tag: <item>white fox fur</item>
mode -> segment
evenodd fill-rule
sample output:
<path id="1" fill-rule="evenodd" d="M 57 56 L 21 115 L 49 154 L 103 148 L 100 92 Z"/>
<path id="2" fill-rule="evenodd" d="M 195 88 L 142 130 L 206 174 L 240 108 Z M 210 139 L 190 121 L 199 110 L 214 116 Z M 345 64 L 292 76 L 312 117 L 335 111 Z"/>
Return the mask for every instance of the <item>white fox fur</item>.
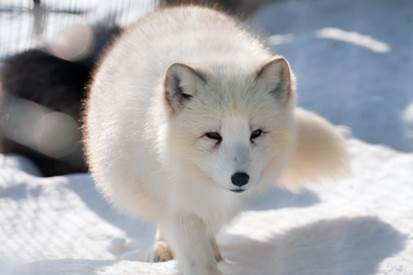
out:
<path id="1" fill-rule="evenodd" d="M 213 235 L 240 211 L 247 200 L 266 190 L 273 184 L 283 182 L 287 187 L 296 188 L 297 183 L 340 174 L 347 166 L 347 157 L 342 140 L 329 123 L 313 114 L 295 108 L 295 80 L 287 61 L 279 56 L 274 56 L 250 33 L 229 17 L 211 9 L 196 7 L 181 7 L 158 11 L 139 21 L 122 35 L 108 52 L 97 69 L 91 87 L 85 115 L 85 142 L 89 164 L 97 185 L 112 203 L 129 214 L 147 217 L 157 223 L 159 229 L 154 247 L 153 261 L 167 260 L 172 257 L 169 245 L 184 275 L 221 275 L 216 263 L 221 257 Z"/>

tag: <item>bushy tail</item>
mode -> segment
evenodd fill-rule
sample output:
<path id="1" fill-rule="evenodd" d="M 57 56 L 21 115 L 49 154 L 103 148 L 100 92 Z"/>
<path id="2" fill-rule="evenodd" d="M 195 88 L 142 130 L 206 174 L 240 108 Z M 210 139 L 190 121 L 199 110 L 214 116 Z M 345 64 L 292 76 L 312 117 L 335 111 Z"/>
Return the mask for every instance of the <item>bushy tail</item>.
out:
<path id="1" fill-rule="evenodd" d="M 315 114 L 305 110 L 297 108 L 295 112 L 297 127 L 297 140 L 295 154 L 294 154 L 282 180 L 286 187 L 293 190 L 298 188 L 305 183 L 312 183 L 347 175 L 350 169 L 349 157 L 345 147 L 345 143 L 343 139 L 334 127 L 326 120 Z"/>

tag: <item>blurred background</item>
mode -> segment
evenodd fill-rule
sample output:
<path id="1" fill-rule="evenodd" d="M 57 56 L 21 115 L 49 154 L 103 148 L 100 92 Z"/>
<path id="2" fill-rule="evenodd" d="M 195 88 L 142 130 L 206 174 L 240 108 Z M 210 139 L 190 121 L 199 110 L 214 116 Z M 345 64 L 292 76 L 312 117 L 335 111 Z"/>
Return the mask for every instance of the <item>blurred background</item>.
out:
<path id="1" fill-rule="evenodd" d="M 125 26 L 161 6 L 176 5 L 187 3 L 200 3 L 222 9 L 245 21 L 268 39 L 268 44 L 274 52 L 286 56 L 291 63 L 298 80 L 298 104 L 320 114 L 338 125 L 348 126 L 354 136 L 373 144 L 383 144 L 396 150 L 408 152 L 413 151 L 413 64 L 412 60 L 413 38 L 413 2 L 406 0 L 371 0 L 355 1 L 333 0 L 266 0 L 246 1 L 225 0 L 217 1 L 171 0 L 167 1 L 143 0 L 93 1 L 68 0 L 0 0 L 0 72 L 2 92 L 0 129 L 2 138 L 1 151 L 7 153 L 24 153 L 40 164 L 41 172 L 46 176 L 86 171 L 81 151 L 79 126 L 80 106 L 91 70 L 102 50 Z"/>

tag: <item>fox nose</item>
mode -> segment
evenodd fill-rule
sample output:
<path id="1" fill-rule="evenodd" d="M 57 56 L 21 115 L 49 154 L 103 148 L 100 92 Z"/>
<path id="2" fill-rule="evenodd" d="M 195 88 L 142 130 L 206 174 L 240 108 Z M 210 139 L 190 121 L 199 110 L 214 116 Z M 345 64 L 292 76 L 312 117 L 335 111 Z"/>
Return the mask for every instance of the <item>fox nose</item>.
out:
<path id="1" fill-rule="evenodd" d="M 231 176 L 231 180 L 233 184 L 239 187 L 243 186 L 247 184 L 249 180 L 249 175 L 243 172 L 237 172 Z"/>

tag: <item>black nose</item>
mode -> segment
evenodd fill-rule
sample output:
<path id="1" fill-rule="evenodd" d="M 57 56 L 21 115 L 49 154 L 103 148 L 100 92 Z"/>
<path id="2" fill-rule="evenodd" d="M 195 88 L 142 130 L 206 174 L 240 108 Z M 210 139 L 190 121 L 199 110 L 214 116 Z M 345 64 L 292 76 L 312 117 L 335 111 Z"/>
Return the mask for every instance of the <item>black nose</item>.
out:
<path id="1" fill-rule="evenodd" d="M 249 175 L 243 172 L 237 172 L 231 176 L 231 180 L 233 184 L 239 187 L 240 187 L 247 184 L 249 180 Z"/>

